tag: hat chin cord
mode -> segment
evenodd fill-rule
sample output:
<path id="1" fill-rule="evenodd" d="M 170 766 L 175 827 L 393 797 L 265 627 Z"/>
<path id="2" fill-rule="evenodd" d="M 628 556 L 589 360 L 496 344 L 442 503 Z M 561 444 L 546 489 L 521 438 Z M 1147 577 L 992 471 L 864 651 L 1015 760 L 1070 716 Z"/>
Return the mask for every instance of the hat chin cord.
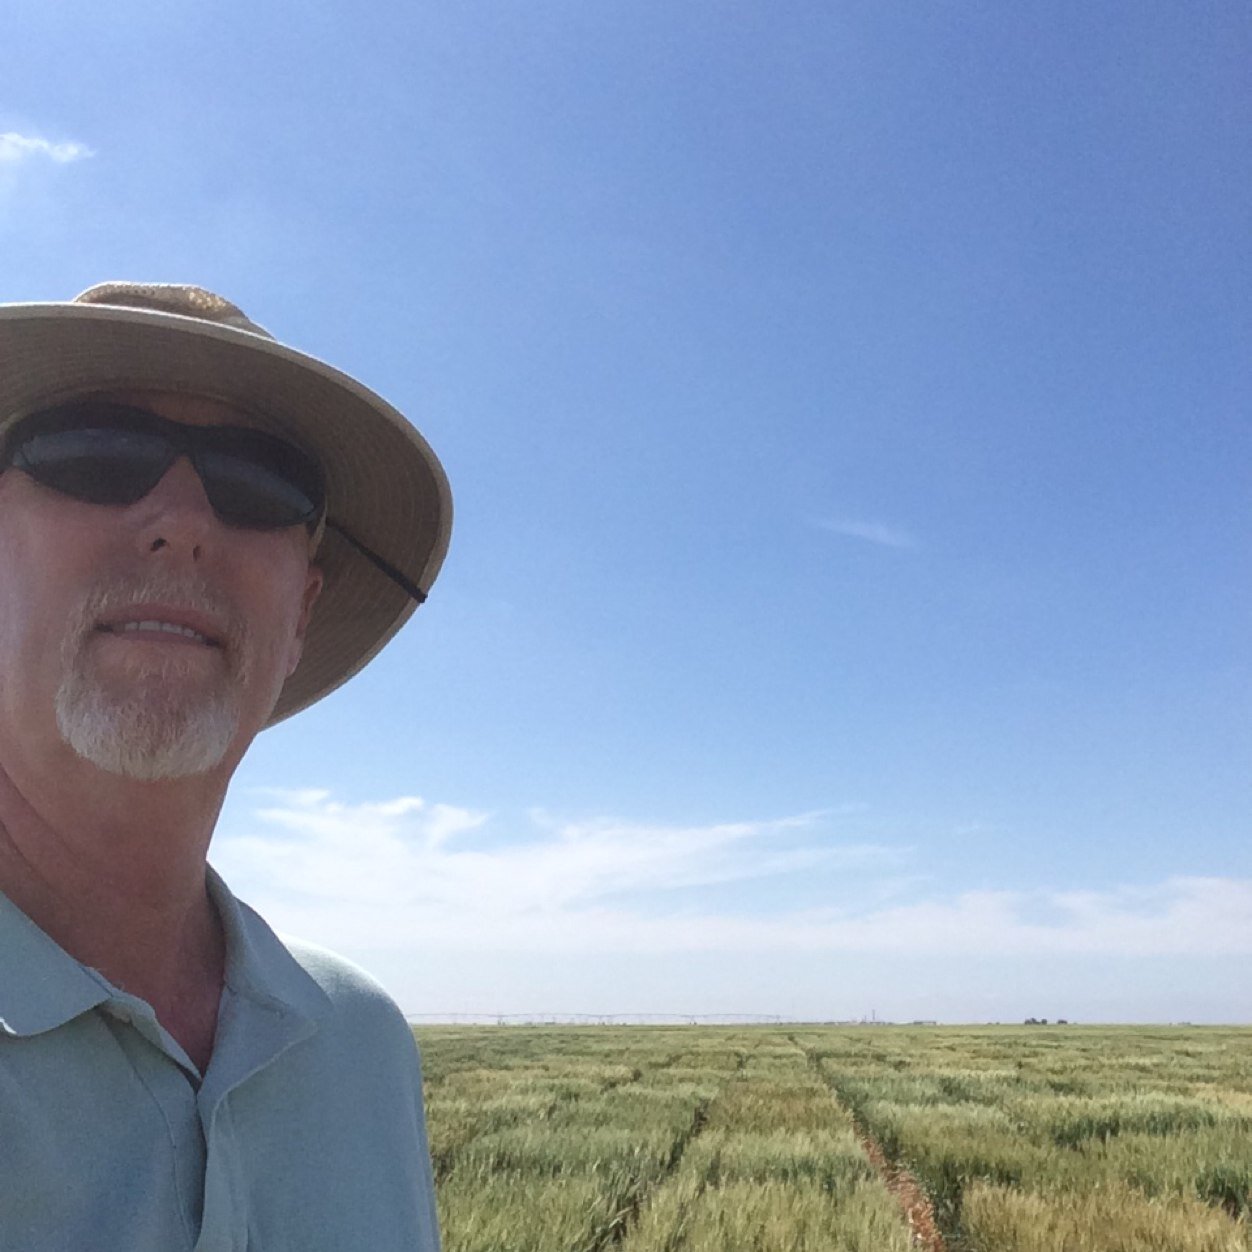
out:
<path id="1" fill-rule="evenodd" d="M 419 605 L 425 602 L 428 595 L 383 557 L 365 545 L 332 518 L 326 517 L 325 524 L 327 529 L 332 530 L 369 561 L 381 572 L 403 590 Z"/>

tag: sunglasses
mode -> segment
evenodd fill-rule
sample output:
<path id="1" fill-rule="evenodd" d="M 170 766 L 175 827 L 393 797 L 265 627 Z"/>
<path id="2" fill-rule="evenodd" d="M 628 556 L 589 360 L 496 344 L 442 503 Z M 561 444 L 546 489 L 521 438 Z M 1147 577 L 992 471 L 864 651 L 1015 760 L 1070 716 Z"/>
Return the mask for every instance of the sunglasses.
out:
<path id="1" fill-rule="evenodd" d="M 25 417 L 9 431 L 0 460 L 0 470 L 14 466 L 42 485 L 78 500 L 101 505 L 134 505 L 153 490 L 179 457 L 186 456 L 199 476 L 209 502 L 220 520 L 231 526 L 266 530 L 298 525 L 315 526 L 324 508 L 325 492 L 321 468 L 313 458 L 286 441 L 256 429 L 230 426 L 191 426 L 170 421 L 144 409 L 109 402 L 89 401 L 60 406 Z"/>
<path id="2" fill-rule="evenodd" d="M 5 436 L 0 456 L 0 473 L 11 467 L 21 470 L 40 484 L 71 498 L 93 504 L 123 506 L 141 501 L 180 457 L 187 457 L 200 479 L 208 501 L 220 520 L 230 526 L 266 531 L 304 524 L 313 533 L 326 513 L 326 494 L 322 468 L 312 456 L 281 438 L 253 428 L 230 426 L 194 426 L 173 422 L 142 408 L 106 401 L 86 399 L 33 413 L 14 424 Z M 328 516 L 327 525 L 420 604 L 426 594 L 386 559 L 370 549 Z"/>

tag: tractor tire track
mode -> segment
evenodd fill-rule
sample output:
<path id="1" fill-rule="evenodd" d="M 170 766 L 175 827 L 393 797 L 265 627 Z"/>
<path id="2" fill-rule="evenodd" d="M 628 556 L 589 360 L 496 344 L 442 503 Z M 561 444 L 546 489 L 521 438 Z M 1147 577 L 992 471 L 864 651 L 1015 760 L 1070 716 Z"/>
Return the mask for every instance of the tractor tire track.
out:
<path id="1" fill-rule="evenodd" d="M 865 1127 L 853 1116 L 857 1136 L 863 1151 L 885 1186 L 895 1199 L 906 1219 L 914 1246 L 926 1252 L 946 1252 L 946 1245 L 936 1223 L 933 1206 L 929 1197 L 914 1175 L 904 1167 L 889 1162 L 881 1147 Z M 836 1101 L 846 1108 L 836 1094 Z"/>
<path id="2" fill-rule="evenodd" d="M 795 1036 L 788 1036 L 789 1040 L 804 1053 L 811 1067 L 820 1075 L 827 1086 L 835 1103 L 851 1120 L 857 1139 L 870 1164 L 899 1207 L 909 1229 L 911 1243 L 922 1252 L 949 1252 L 936 1221 L 933 1204 L 917 1178 L 903 1165 L 891 1162 L 861 1116 L 843 1097 L 836 1085 L 822 1069 L 817 1055 L 803 1046 Z"/>

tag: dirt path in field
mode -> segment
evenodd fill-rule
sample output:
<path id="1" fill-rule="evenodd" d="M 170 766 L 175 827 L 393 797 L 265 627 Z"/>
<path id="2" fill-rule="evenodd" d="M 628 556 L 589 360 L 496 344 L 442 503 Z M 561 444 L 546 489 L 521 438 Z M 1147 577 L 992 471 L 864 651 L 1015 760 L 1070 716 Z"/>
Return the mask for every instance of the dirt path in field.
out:
<path id="1" fill-rule="evenodd" d="M 861 1146 L 873 1166 L 899 1205 L 908 1223 L 913 1244 L 924 1252 L 946 1252 L 945 1244 L 936 1224 L 932 1205 L 923 1188 L 908 1170 L 890 1163 L 877 1142 L 859 1124 L 856 1129 Z"/>
<path id="2" fill-rule="evenodd" d="M 816 1056 L 792 1035 L 789 1041 L 802 1051 L 829 1087 L 834 1100 L 849 1116 L 861 1147 L 885 1186 L 898 1204 L 907 1222 L 913 1246 L 923 1252 L 947 1252 L 946 1245 L 937 1225 L 932 1204 L 924 1189 L 910 1171 L 889 1161 L 879 1144 L 844 1100 L 836 1087 L 822 1071 Z"/>

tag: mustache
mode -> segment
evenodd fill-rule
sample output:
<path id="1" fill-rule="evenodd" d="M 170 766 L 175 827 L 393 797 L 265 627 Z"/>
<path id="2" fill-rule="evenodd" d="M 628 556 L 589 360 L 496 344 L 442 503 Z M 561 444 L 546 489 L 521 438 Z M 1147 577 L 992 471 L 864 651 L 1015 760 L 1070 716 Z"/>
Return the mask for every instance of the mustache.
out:
<path id="1" fill-rule="evenodd" d="M 152 604 L 175 606 L 205 614 L 213 620 L 220 634 L 220 641 L 228 657 L 240 658 L 247 638 L 247 626 L 242 616 L 231 601 L 205 578 L 194 574 L 153 571 L 140 575 L 107 575 L 89 588 L 72 614 L 66 639 L 67 646 L 76 651 L 103 616 L 121 610 Z"/>

